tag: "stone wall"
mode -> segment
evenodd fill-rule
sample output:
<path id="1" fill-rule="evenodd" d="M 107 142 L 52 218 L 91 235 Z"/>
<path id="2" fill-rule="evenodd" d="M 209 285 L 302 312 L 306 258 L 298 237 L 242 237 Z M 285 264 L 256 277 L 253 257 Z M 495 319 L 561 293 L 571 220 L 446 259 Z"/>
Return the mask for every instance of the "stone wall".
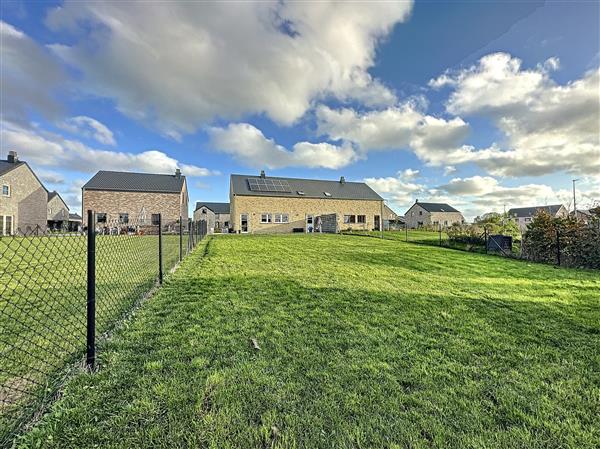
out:
<path id="1" fill-rule="evenodd" d="M 357 230 L 372 230 L 374 226 L 375 216 L 381 216 L 382 201 L 376 200 L 349 200 L 333 199 L 272 197 L 231 195 L 230 199 L 231 209 L 230 222 L 234 232 L 240 231 L 240 214 L 248 214 L 249 228 L 249 233 L 289 233 L 295 229 L 306 229 L 306 215 L 316 216 L 332 214 L 336 214 L 338 231 L 350 229 Z M 261 223 L 261 215 L 264 213 L 276 214 L 281 213 L 289 215 L 289 223 Z M 366 224 L 357 223 L 344 224 L 344 215 L 366 215 Z"/>
<path id="2" fill-rule="evenodd" d="M 59 195 L 55 195 L 52 199 L 48 201 L 47 206 L 47 221 L 58 221 L 68 223 L 69 212 L 68 208 Z"/>
<path id="3" fill-rule="evenodd" d="M 24 233 L 29 232 L 38 228 L 44 232 L 46 228 L 47 218 L 47 206 L 48 196 L 47 192 L 30 169 L 26 164 L 21 164 L 20 166 L 0 176 L 0 186 L 7 184 L 10 186 L 10 197 L 0 197 L 0 215 L 8 215 L 13 217 L 13 231 L 19 230 Z"/>

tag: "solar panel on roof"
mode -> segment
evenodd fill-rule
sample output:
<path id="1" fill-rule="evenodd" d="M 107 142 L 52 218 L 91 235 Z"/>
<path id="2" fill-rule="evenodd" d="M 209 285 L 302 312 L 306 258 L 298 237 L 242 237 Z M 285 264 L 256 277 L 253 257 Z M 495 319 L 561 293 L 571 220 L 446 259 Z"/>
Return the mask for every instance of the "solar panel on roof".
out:
<path id="1" fill-rule="evenodd" d="M 281 192 L 290 193 L 291 189 L 289 183 L 285 180 L 268 179 L 248 178 L 248 184 L 251 191 L 268 192 Z"/>

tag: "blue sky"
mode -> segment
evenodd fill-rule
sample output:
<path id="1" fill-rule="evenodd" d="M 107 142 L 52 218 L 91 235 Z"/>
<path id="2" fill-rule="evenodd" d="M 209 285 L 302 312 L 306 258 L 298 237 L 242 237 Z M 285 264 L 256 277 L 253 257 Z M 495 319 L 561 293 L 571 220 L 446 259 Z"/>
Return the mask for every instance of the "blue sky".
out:
<path id="1" fill-rule="evenodd" d="M 269 175 L 337 179 L 365 180 L 402 213 L 416 199 L 449 202 L 470 217 L 506 207 L 562 202 L 569 205 L 571 179 L 579 178 L 578 205 L 590 206 L 600 199 L 600 55 L 599 4 L 595 2 L 421 2 L 329 4 L 325 3 L 162 3 L 10 2 L 2 2 L 2 123 L 0 149 L 3 158 L 11 148 L 38 171 L 50 190 L 59 190 L 74 212 L 79 210 L 79 187 L 99 169 L 172 173 L 177 166 L 188 176 L 191 201 L 227 201 L 229 173 L 255 173 L 264 168 Z"/>

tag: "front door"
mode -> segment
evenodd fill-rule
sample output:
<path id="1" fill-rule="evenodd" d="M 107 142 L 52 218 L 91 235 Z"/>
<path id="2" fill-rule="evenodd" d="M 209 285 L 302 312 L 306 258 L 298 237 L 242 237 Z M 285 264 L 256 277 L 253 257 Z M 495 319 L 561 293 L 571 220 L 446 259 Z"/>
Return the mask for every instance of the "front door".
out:
<path id="1" fill-rule="evenodd" d="M 380 227 L 380 217 L 379 215 L 375 215 L 374 218 L 374 230 L 381 230 Z"/>
<path id="2" fill-rule="evenodd" d="M 247 233 L 248 231 L 248 215 L 246 214 L 241 214 L 240 219 L 240 224 L 241 232 L 243 233 Z"/>
<path id="3" fill-rule="evenodd" d="M 314 216 L 312 215 L 307 215 L 306 218 L 306 233 L 310 233 L 314 232 Z"/>

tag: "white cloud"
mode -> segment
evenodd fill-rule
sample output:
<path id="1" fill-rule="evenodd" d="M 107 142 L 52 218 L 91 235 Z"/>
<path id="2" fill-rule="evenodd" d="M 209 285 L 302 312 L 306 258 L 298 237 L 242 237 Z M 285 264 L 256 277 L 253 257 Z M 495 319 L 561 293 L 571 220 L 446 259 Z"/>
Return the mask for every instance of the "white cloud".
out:
<path id="1" fill-rule="evenodd" d="M 64 61 L 80 70 L 83 75 L 81 88 L 96 95 L 114 99 L 119 109 L 129 116 L 152 124 L 164 133 L 175 137 L 194 130 L 215 118 L 236 119 L 249 114 L 265 114 L 280 124 L 291 124 L 302 116 L 317 99 L 332 96 L 343 101 L 355 99 L 369 106 L 395 103 L 395 95 L 367 72 L 373 66 L 377 44 L 389 34 L 395 24 L 406 19 L 412 7 L 412 2 L 357 3 L 322 2 L 315 3 L 291 2 L 258 2 L 224 3 L 170 2 L 154 3 L 152 8 L 133 2 L 72 2 L 54 9 L 46 21 L 53 30 L 64 29 L 75 32 L 75 45 L 56 44 L 51 47 Z"/>
<path id="2" fill-rule="evenodd" d="M 132 153 L 93 149 L 78 141 L 66 139 L 60 135 L 43 131 L 34 127 L 25 127 L 9 122 L 2 122 L 0 132 L 0 139 L 2 143 L 2 153 L 12 149 L 16 149 L 21 159 L 43 167 L 59 167 L 63 169 L 90 173 L 100 169 L 106 170 L 135 171 L 158 173 L 173 173 L 179 167 L 186 176 L 208 176 L 216 173 L 208 169 L 192 165 L 184 164 L 160 151 L 154 150 L 145 151 L 140 153 Z"/>
<path id="3" fill-rule="evenodd" d="M 357 155 L 350 144 L 335 145 L 326 143 L 297 142 L 290 151 L 278 144 L 272 139 L 267 139 L 260 130 L 248 123 L 233 123 L 224 128 L 213 127 L 208 130 L 212 146 L 217 150 L 231 155 L 238 160 L 247 165 L 254 167 L 265 167 L 273 169 L 293 166 L 313 168 L 322 168 L 337 169 L 345 166 L 357 160 Z"/>
<path id="4" fill-rule="evenodd" d="M 490 117 L 507 138 L 506 149 L 497 144 L 480 151 L 471 151 L 464 155 L 466 160 L 474 161 L 492 174 L 510 176 L 542 175 L 562 171 L 571 173 L 592 175 L 600 171 L 600 70 L 596 69 L 585 74 L 582 78 L 560 86 L 550 78 L 550 71 L 559 68 L 558 58 L 551 58 L 541 65 L 529 70 L 522 69 L 520 60 L 504 53 L 486 55 L 476 65 L 454 73 L 449 72 L 430 82 L 431 86 L 451 85 L 453 89 L 447 104 L 448 112 L 454 114 L 485 115 Z"/>
<path id="5" fill-rule="evenodd" d="M 116 144 L 113 133 L 107 126 L 96 120 L 90 117 L 84 116 L 75 116 L 77 117 L 72 117 L 59 124 L 60 128 L 71 133 L 94 139 L 100 143 L 113 146 Z"/>
<path id="6" fill-rule="evenodd" d="M 45 183 L 54 184 L 63 184 L 65 181 L 64 176 L 61 174 L 53 171 L 40 169 L 35 168 L 35 172 L 40 179 Z"/>
<path id="7" fill-rule="evenodd" d="M 396 176 L 377 178 L 365 178 L 364 181 L 377 192 L 382 196 L 387 199 L 398 209 L 398 214 L 406 208 L 408 204 L 412 203 L 413 199 L 421 193 L 425 191 L 425 186 L 414 181 L 418 178 L 419 170 L 414 170 L 409 168 L 398 172 Z"/>
<path id="8" fill-rule="evenodd" d="M 0 113 L 0 118 L 25 123 L 28 113 L 33 109 L 49 118 L 54 119 L 62 113 L 62 107 L 53 94 L 56 90 L 66 79 L 65 74 L 53 56 L 44 48 L 40 46 L 21 31 L 6 22 L 0 21 L 0 71 L 2 75 L 0 79 L 0 89 L 2 93 L 2 109 Z"/>

